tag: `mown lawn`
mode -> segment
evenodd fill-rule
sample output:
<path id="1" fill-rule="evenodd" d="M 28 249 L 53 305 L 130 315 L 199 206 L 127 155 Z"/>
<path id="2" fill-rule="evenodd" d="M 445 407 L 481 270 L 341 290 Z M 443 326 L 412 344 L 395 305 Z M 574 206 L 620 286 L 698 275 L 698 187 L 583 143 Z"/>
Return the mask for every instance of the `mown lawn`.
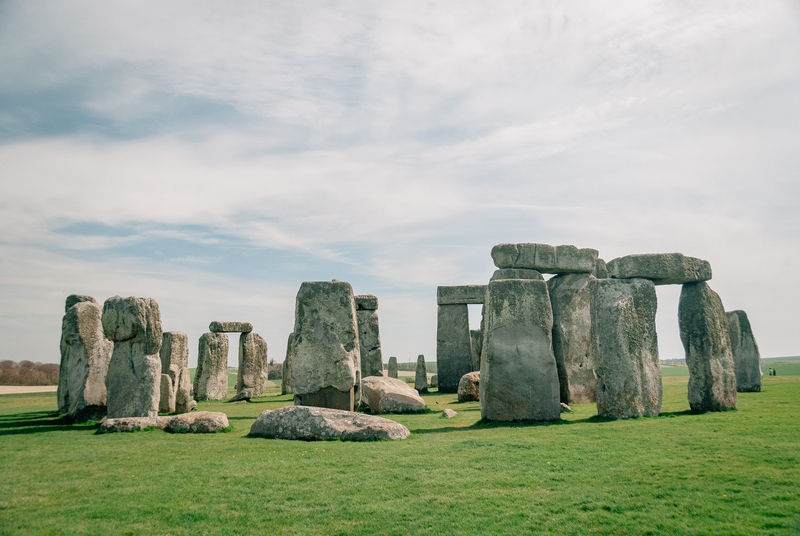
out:
<path id="1" fill-rule="evenodd" d="M 688 414 L 685 376 L 665 376 L 663 416 L 625 421 L 597 420 L 594 405 L 576 405 L 559 425 L 496 425 L 481 423 L 478 403 L 457 404 L 454 395 L 426 395 L 432 414 L 393 416 L 411 429 L 412 437 L 403 441 L 367 443 L 324 442 L 312 443 L 246 438 L 251 424 L 260 411 L 290 404 L 290 396 L 267 396 L 246 404 L 201 403 L 199 409 L 227 412 L 234 431 L 215 435 L 172 435 L 159 431 L 94 436 L 94 425 L 61 425 L 56 422 L 54 394 L 0 395 L 0 534 L 50 534 L 75 533 L 98 534 L 441 534 L 508 533 L 596 534 L 800 534 L 800 364 L 779 368 L 779 377 L 764 377 L 763 392 L 740 394 L 738 411 L 700 415 Z M 439 409 L 454 407 L 460 414 L 450 421 L 439 417 Z"/>

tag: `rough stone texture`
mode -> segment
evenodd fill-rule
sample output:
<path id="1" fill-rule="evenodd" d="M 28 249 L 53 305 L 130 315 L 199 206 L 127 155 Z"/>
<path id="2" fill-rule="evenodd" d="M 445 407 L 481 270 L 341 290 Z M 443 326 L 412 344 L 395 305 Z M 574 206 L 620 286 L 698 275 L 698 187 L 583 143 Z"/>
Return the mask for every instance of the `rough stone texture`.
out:
<path id="1" fill-rule="evenodd" d="M 103 308 L 102 321 L 105 336 L 115 343 L 106 378 L 108 418 L 131 417 L 156 417 L 158 410 L 160 395 L 161 361 L 159 353 L 162 342 L 162 333 L 160 313 L 157 303 L 151 298 L 122 297 L 116 296 L 106 300 Z"/>
<path id="2" fill-rule="evenodd" d="M 295 352 L 292 359 L 292 378 L 296 404 L 314 399 L 306 396 L 330 387 L 344 393 L 354 390 L 354 404 L 359 406 L 361 377 L 360 362 L 360 345 L 353 290 L 349 283 L 334 280 L 329 282 L 303 282 L 296 297 L 295 336 Z M 325 400 L 335 400 L 326 396 Z"/>
<path id="3" fill-rule="evenodd" d="M 572 412 L 572 408 L 568 405 L 562 402 L 560 405 L 561 407 L 561 412 Z"/>
<path id="4" fill-rule="evenodd" d="M 596 379 L 590 349 L 591 320 L 589 282 L 595 278 L 589 274 L 566 274 L 553 277 L 547 282 L 553 313 L 553 348 L 558 369 L 560 388 L 560 401 L 566 403 L 596 403 Z"/>
<path id="5" fill-rule="evenodd" d="M 442 417 L 445 418 L 449 419 L 454 417 L 458 414 L 457 413 L 456 411 L 449 408 L 445 409 L 444 409 L 442 413 Z"/>
<path id="6" fill-rule="evenodd" d="M 486 285 L 464 285 L 462 286 L 439 286 L 437 289 L 437 305 L 443 305 L 472 304 L 483 304 L 485 297 Z"/>
<path id="7" fill-rule="evenodd" d="M 60 345 L 61 356 L 59 382 L 57 390 L 58 410 L 72 419 L 94 418 L 106 412 L 107 392 L 105 383 L 109 364 L 113 350 L 113 343 L 105 338 L 101 321 L 102 313 L 100 306 L 90 297 L 81 295 L 81 298 L 91 298 L 77 301 L 67 309 L 62 321 L 62 333 Z M 76 296 L 72 294 L 67 300 L 67 304 Z"/>
<path id="8" fill-rule="evenodd" d="M 228 349 L 229 341 L 227 333 L 205 333 L 199 338 L 198 363 L 193 386 L 195 400 L 225 400 L 227 396 L 228 376 Z"/>
<path id="9" fill-rule="evenodd" d="M 552 312 L 546 282 L 535 280 L 521 280 L 515 279 L 489 282 L 485 312 L 485 329 L 480 376 L 480 392 L 481 414 L 484 419 L 504 421 L 527 420 L 556 420 L 560 419 L 558 374 L 552 347 Z"/>
<path id="10" fill-rule="evenodd" d="M 164 428 L 166 432 L 177 433 L 213 433 L 222 431 L 229 427 L 229 422 L 226 414 L 221 412 L 215 412 L 201 411 L 199 412 L 182 414 L 171 417 Z"/>
<path id="11" fill-rule="evenodd" d="M 639 278 L 652 280 L 655 285 L 678 284 L 710 280 L 712 276 L 712 270 L 709 262 L 701 259 L 685 256 L 679 253 L 667 253 L 663 254 L 642 254 L 630 255 L 609 261 L 607 267 L 610 277 L 622 279 Z"/>
<path id="12" fill-rule="evenodd" d="M 173 417 L 132 417 L 110 418 L 102 422 L 96 434 L 124 432 L 131 432 L 144 430 L 150 428 L 164 429 L 169 421 Z"/>
<path id="13" fill-rule="evenodd" d="M 419 355 L 418 357 L 415 374 L 415 388 L 420 394 L 428 392 L 428 383 L 426 367 L 424 355 Z"/>
<path id="14" fill-rule="evenodd" d="M 398 379 L 381 376 L 370 376 L 362 379 L 362 400 L 369 408 L 371 413 L 377 414 L 384 413 L 405 413 L 421 411 L 425 408 L 425 403 L 416 390 L 411 388 L 406 382 Z"/>
<path id="15" fill-rule="evenodd" d="M 361 399 L 356 404 L 353 387 L 346 391 L 342 391 L 332 386 L 328 386 L 318 390 L 313 393 L 294 393 L 294 404 L 300 406 L 311 406 L 322 407 L 347 411 L 352 411 L 361 404 Z"/>
<path id="16" fill-rule="evenodd" d="M 357 311 L 366 310 L 378 310 L 378 300 L 376 296 L 372 295 L 358 295 L 354 297 Z"/>
<path id="17" fill-rule="evenodd" d="M 760 353 L 756 342 L 754 338 L 747 314 L 740 309 L 726 313 L 728 320 L 730 336 L 736 376 L 737 392 L 761 392 L 762 374 Z"/>
<path id="18" fill-rule="evenodd" d="M 439 391 L 445 393 L 457 393 L 458 382 L 463 375 L 471 371 L 472 353 L 469 330 L 468 315 L 468 309 L 466 304 L 459 305 L 438 305 L 437 343 L 437 373 L 439 377 Z"/>
<path id="19" fill-rule="evenodd" d="M 375 308 L 371 309 L 364 308 L 360 309 L 357 308 L 356 314 L 359 333 L 360 351 L 360 364 L 362 377 L 368 376 L 381 375 L 383 370 L 382 355 L 377 308 L 377 299 L 375 299 Z M 357 296 L 357 303 L 359 298 L 365 298 L 362 296 Z"/>
<path id="20" fill-rule="evenodd" d="M 600 279 L 604 279 L 610 277 L 609 271 L 606 264 L 604 260 L 600 258 L 598 258 L 596 263 L 595 268 L 592 274 L 595 278 Z"/>
<path id="21" fill-rule="evenodd" d="M 239 361 L 235 400 L 248 400 L 253 397 L 262 396 L 268 381 L 268 348 L 266 342 L 258 333 L 241 333 L 239 340 Z"/>
<path id="22" fill-rule="evenodd" d="M 297 406 L 289 406 L 272 411 L 267 410 L 259 415 L 250 430 L 250 436 L 267 438 L 311 441 L 338 438 L 344 441 L 363 441 L 403 439 L 410 435 L 409 429 L 399 423 L 380 417 L 326 408 Z"/>
<path id="23" fill-rule="evenodd" d="M 480 369 L 483 336 L 483 332 L 480 330 L 470 330 L 471 356 L 471 371 L 479 371 Z"/>
<path id="24" fill-rule="evenodd" d="M 597 250 L 587 248 L 581 249 L 571 245 L 565 245 L 553 246 L 544 244 L 526 243 L 518 244 L 500 244 L 493 247 L 491 254 L 495 265 L 499 268 L 523 268 L 536 270 L 543 273 L 555 274 L 570 273 L 590 273 L 594 271 L 598 255 Z"/>
<path id="25" fill-rule="evenodd" d="M 65 303 L 65 314 L 73 306 L 78 303 L 87 302 L 93 303 L 99 307 L 99 305 L 94 297 L 87 295 L 71 294 L 66 298 Z"/>
<path id="26" fill-rule="evenodd" d="M 160 393 L 159 412 L 164 413 L 173 413 L 176 409 L 176 391 L 173 387 L 173 378 L 168 374 L 163 374 L 162 372 L 160 383 Z"/>
<path id="27" fill-rule="evenodd" d="M 294 333 L 290 333 L 288 337 L 286 355 L 283 364 L 283 368 L 281 388 L 281 394 L 284 395 L 289 393 L 293 393 L 292 362 L 295 351 L 295 340 Z"/>
<path id="28" fill-rule="evenodd" d="M 228 322 L 212 321 L 209 326 L 209 331 L 213 333 L 227 333 L 234 332 L 247 333 L 252 332 L 253 328 L 252 324 L 248 322 Z"/>
<path id="29" fill-rule="evenodd" d="M 438 375 L 432 375 L 430 381 L 430 386 L 438 388 Z"/>
<path id="30" fill-rule="evenodd" d="M 480 372 L 476 371 L 464 375 L 459 382 L 458 391 L 458 402 L 480 401 Z"/>
<path id="31" fill-rule="evenodd" d="M 686 361 L 689 371 L 688 397 L 691 410 L 696 413 L 711 411 L 722 411 L 735 408 L 737 403 L 736 376 L 727 316 L 720 298 L 705 282 L 683 284 L 678 311 L 680 334 L 685 351 Z"/>
<path id="32" fill-rule="evenodd" d="M 631 418 L 645 415 L 657 416 L 661 410 L 662 388 L 655 320 L 657 301 L 654 284 L 646 279 L 601 279 L 590 281 L 591 337 L 590 351 L 597 377 L 596 388 L 598 416 L 613 418 Z"/>
<path id="33" fill-rule="evenodd" d="M 507 268 L 503 269 L 496 269 L 489 281 L 511 279 L 523 279 L 544 280 L 542 275 L 538 270 L 519 268 Z"/>
<path id="34" fill-rule="evenodd" d="M 172 381 L 172 391 L 169 395 L 173 400 L 164 400 L 163 379 L 161 394 L 160 411 L 165 412 L 164 407 L 173 407 L 172 412 L 184 413 L 189 411 L 189 407 L 191 384 L 190 373 L 188 365 L 188 338 L 185 333 L 175 331 L 163 333 L 160 353 L 161 365 L 161 373 L 169 375 Z"/>
<path id="35" fill-rule="evenodd" d="M 393 356 L 389 359 L 387 376 L 391 378 L 397 379 L 398 377 L 397 358 Z"/>

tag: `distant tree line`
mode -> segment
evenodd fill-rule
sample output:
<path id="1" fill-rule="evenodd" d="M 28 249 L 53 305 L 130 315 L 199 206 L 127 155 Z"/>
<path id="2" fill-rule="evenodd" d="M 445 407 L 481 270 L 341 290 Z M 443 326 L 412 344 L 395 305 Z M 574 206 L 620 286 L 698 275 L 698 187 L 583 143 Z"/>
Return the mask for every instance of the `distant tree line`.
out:
<path id="1" fill-rule="evenodd" d="M 52 385 L 57 385 L 59 378 L 59 365 L 51 363 L 41 363 L 24 360 L 18 363 L 10 360 L 0 361 L 0 385 L 25 386 Z"/>
<path id="2" fill-rule="evenodd" d="M 398 362 L 398 370 L 405 371 L 415 371 L 417 364 L 415 359 L 413 362 Z M 426 372 L 436 374 L 437 372 L 437 362 L 426 362 Z M 384 368 L 388 368 L 388 362 L 384 364 Z"/>

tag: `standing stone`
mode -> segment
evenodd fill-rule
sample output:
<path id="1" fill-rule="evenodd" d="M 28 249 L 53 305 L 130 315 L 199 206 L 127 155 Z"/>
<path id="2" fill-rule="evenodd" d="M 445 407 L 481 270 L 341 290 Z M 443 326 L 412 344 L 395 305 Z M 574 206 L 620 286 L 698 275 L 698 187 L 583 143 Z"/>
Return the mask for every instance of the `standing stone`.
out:
<path id="1" fill-rule="evenodd" d="M 571 245 L 563 245 L 555 246 L 531 243 L 509 244 L 505 243 L 494 246 L 491 253 L 495 266 L 502 269 L 513 268 L 529 269 L 551 274 L 576 273 L 592 273 L 595 269 L 598 254 L 597 250 L 587 248 L 579 249 Z"/>
<path id="2" fill-rule="evenodd" d="M 389 358 L 388 369 L 388 377 L 396 379 L 398 378 L 398 371 L 397 358 L 393 356 Z"/>
<path id="3" fill-rule="evenodd" d="M 420 394 L 428 392 L 428 383 L 426 367 L 424 355 L 419 355 L 417 362 L 415 376 L 415 388 Z"/>
<path id="4" fill-rule="evenodd" d="M 173 376 L 169 374 L 163 374 L 162 372 L 160 383 L 160 393 L 159 412 L 164 413 L 171 413 L 176 411 L 176 391 L 173 387 Z"/>
<path id="5" fill-rule="evenodd" d="M 669 253 L 665 254 L 636 254 L 614 259 L 607 264 L 607 269 L 611 277 L 620 279 L 635 278 L 651 279 L 656 285 L 677 284 L 682 284 L 690 282 L 706 281 L 712 278 L 712 270 L 709 262 L 701 259 L 685 256 L 679 253 Z"/>
<path id="6" fill-rule="evenodd" d="M 238 374 L 236 386 L 236 394 L 233 400 L 248 400 L 262 395 L 268 380 L 268 350 L 266 341 L 259 335 L 253 332 L 240 334 L 239 343 L 239 359 Z"/>
<path id="7" fill-rule="evenodd" d="M 458 402 L 480 401 L 480 372 L 476 371 L 464 375 L 459 381 L 458 394 Z"/>
<path id="8" fill-rule="evenodd" d="M 295 324 L 295 351 L 292 361 L 292 373 L 295 405 L 314 406 L 353 411 L 354 405 L 360 402 L 360 347 L 354 297 L 351 284 L 334 280 L 330 282 L 303 282 L 297 294 Z"/>
<path id="9" fill-rule="evenodd" d="M 183 413 L 190 411 L 190 396 L 191 382 L 188 364 L 188 338 L 186 334 L 178 331 L 163 332 L 162 343 L 160 354 L 162 375 L 168 375 L 171 379 L 172 391 L 166 400 L 164 399 L 163 378 L 162 383 L 160 411 L 165 412 L 165 407 L 173 407 L 168 411 Z"/>
<path id="10" fill-rule="evenodd" d="M 736 408 L 737 400 L 736 376 L 727 316 L 720 298 L 705 282 L 683 284 L 678 310 L 680 334 L 685 351 L 687 365 L 689 369 L 688 397 L 691 410 L 695 413 L 711 411 L 723 411 Z"/>
<path id="11" fill-rule="evenodd" d="M 596 403 L 596 378 L 590 350 L 590 342 L 591 320 L 589 282 L 595 278 L 588 274 L 566 274 L 553 277 L 547 282 L 553 311 L 553 348 L 558 369 L 560 388 L 560 400 L 564 403 Z"/>
<path id="12" fill-rule="evenodd" d="M 740 310 L 726 312 L 728 320 L 736 377 L 737 392 L 760 392 L 763 373 L 761 367 L 760 353 L 756 342 L 746 313 Z"/>
<path id="13" fill-rule="evenodd" d="M 434 387 L 438 389 L 438 376 L 439 375 L 435 374 L 431 376 L 430 383 L 430 387 Z"/>
<path id="14" fill-rule="evenodd" d="M 552 348 L 552 311 L 546 281 L 513 279 L 489 281 L 485 311 L 486 326 L 480 375 L 480 394 L 481 414 L 484 419 L 503 421 L 530 420 L 550 421 L 560 419 L 559 384 L 555 359 Z"/>
<path id="15" fill-rule="evenodd" d="M 159 307 L 154 299 L 116 296 L 106 300 L 103 308 L 102 321 L 105 336 L 115 343 L 106 378 L 108 418 L 131 417 L 157 417 L 160 398 L 161 364 L 159 353 L 162 342 L 162 331 Z"/>
<path id="16" fill-rule="evenodd" d="M 471 371 L 472 353 L 469 330 L 468 313 L 468 308 L 466 304 L 457 304 L 453 305 L 438 305 L 437 345 L 437 362 L 439 381 L 439 391 L 445 393 L 457 393 L 458 382 L 463 375 Z"/>
<path id="17" fill-rule="evenodd" d="M 74 420 L 99 419 L 106 413 L 107 390 L 105 382 L 109 364 L 113 350 L 113 343 L 105 338 L 102 325 L 102 310 L 95 300 L 88 296 L 71 295 L 67 299 L 67 307 L 62 322 L 62 333 L 60 345 L 61 354 L 60 371 L 57 395 L 59 412 Z"/>
<path id="18" fill-rule="evenodd" d="M 208 400 L 223 400 L 227 399 L 228 377 L 228 355 L 229 341 L 227 333 L 217 333 L 209 332 L 202 335 L 199 340 L 198 357 L 198 363 L 194 380 L 194 398 L 199 401 Z"/>
<path id="19" fill-rule="evenodd" d="M 471 362 L 471 367 L 472 371 L 479 371 L 480 369 L 483 335 L 482 330 L 470 330 L 471 355 L 472 353 Z"/>
<path id="20" fill-rule="evenodd" d="M 293 393 L 292 380 L 292 360 L 295 349 L 295 340 L 294 333 L 290 333 L 288 338 L 286 356 L 283 363 L 283 368 L 281 388 L 281 394 L 284 395 L 289 393 Z"/>
<path id="21" fill-rule="evenodd" d="M 360 362 L 362 377 L 373 376 L 382 376 L 383 370 L 382 355 L 377 311 L 378 307 L 378 299 L 372 295 L 361 295 L 355 297 L 357 321 L 359 333 L 361 364 Z"/>
<path id="22" fill-rule="evenodd" d="M 654 283 L 644 279 L 602 279 L 590 281 L 591 342 L 590 351 L 597 377 L 596 386 L 598 416 L 612 418 L 629 418 L 647 415 L 656 417 L 660 412 L 662 393 L 661 372 L 659 367 L 658 346 L 655 322 L 657 300 Z"/>

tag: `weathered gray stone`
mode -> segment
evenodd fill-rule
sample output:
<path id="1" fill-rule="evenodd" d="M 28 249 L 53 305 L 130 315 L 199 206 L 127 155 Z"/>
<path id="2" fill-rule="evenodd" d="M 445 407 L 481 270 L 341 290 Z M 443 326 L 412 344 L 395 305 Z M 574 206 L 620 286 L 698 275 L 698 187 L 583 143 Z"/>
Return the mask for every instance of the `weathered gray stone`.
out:
<path id="1" fill-rule="evenodd" d="M 569 405 L 562 402 L 560 405 L 561 407 L 561 411 L 562 413 L 567 412 L 572 412 L 572 408 Z"/>
<path id="2" fill-rule="evenodd" d="M 590 347 L 591 320 L 589 282 L 595 278 L 589 274 L 565 274 L 553 277 L 547 282 L 553 313 L 553 348 L 558 369 L 560 388 L 560 400 L 564 403 L 596 403 L 596 379 Z"/>
<path id="3" fill-rule="evenodd" d="M 544 280 L 542 275 L 538 270 L 519 268 L 503 268 L 495 270 L 489 281 L 512 279 L 521 279 Z"/>
<path id="4" fill-rule="evenodd" d="M 66 298 L 65 303 L 65 314 L 73 306 L 78 303 L 87 302 L 93 303 L 99 307 L 99 305 L 94 297 L 87 295 L 71 294 Z"/>
<path id="5" fill-rule="evenodd" d="M 398 379 L 381 376 L 369 376 L 362 379 L 362 402 L 369 407 L 371 413 L 375 414 L 388 413 L 406 413 L 422 411 L 425 407 L 425 403 L 416 390 L 411 388 L 406 382 Z"/>
<path id="6" fill-rule="evenodd" d="M 760 353 L 756 342 L 754 338 L 747 314 L 741 310 L 736 310 L 727 313 L 736 376 L 737 392 L 761 392 L 762 374 Z"/>
<path id="7" fill-rule="evenodd" d="M 397 358 L 393 356 L 389 358 L 388 368 L 388 372 L 387 370 L 388 377 L 396 379 L 398 378 Z"/>
<path id="8" fill-rule="evenodd" d="M 470 330 L 471 354 L 471 367 L 472 371 L 479 371 L 480 369 L 483 336 L 483 332 L 480 330 Z"/>
<path id="9" fill-rule="evenodd" d="M 256 333 L 241 333 L 239 340 L 239 361 L 235 400 L 248 400 L 262 395 L 268 381 L 268 349 L 266 341 Z"/>
<path id="10" fill-rule="evenodd" d="M 444 409 L 442 413 L 442 417 L 445 418 L 449 419 L 454 417 L 458 414 L 457 413 L 456 411 L 449 408 L 445 409 Z"/>
<path id="11" fill-rule="evenodd" d="M 661 410 L 662 388 L 655 320 L 657 300 L 653 281 L 642 279 L 599 279 L 589 283 L 591 319 L 591 343 L 590 350 L 597 378 L 596 389 L 598 416 L 612 418 L 629 418 L 647 415 L 656 417 Z"/>
<path id="12" fill-rule="evenodd" d="M 252 332 L 253 328 L 252 324 L 248 322 L 228 322 L 212 321 L 209 326 L 209 331 L 213 333 L 229 333 L 233 332 L 246 333 Z"/>
<path id="13" fill-rule="evenodd" d="M 380 417 L 333 409 L 316 407 L 290 406 L 271 411 L 268 410 L 260 414 L 251 428 L 250 436 L 268 438 L 312 441 L 338 438 L 344 441 L 367 441 L 397 439 L 404 439 L 410 435 L 409 429 L 399 423 Z"/>
<path id="14" fill-rule="evenodd" d="M 368 376 L 381 375 L 383 370 L 382 355 L 377 308 L 377 298 L 368 294 L 367 296 L 356 296 L 357 309 L 356 314 L 359 333 L 361 368 L 362 377 Z M 359 304 L 370 306 L 359 308 Z"/>
<path id="15" fill-rule="evenodd" d="M 221 412 L 216 412 L 203 411 L 192 413 L 185 413 L 168 418 L 167 424 L 164 428 L 165 431 L 173 433 L 213 433 L 223 431 L 229 427 L 229 422 L 226 414 Z"/>
<path id="16" fill-rule="evenodd" d="M 704 281 L 684 284 L 681 293 L 678 312 L 681 339 L 685 350 L 686 361 L 689 371 L 688 397 L 691 410 L 696 413 L 711 411 L 723 411 L 736 408 L 737 400 L 736 376 L 727 316 L 720 298 Z"/>
<path id="17" fill-rule="evenodd" d="M 431 376 L 430 382 L 430 386 L 438 389 L 438 375 L 435 374 Z"/>
<path id="18" fill-rule="evenodd" d="M 542 273 L 556 274 L 571 273 L 590 273 L 594 271 L 598 255 L 597 250 L 587 248 L 581 249 L 571 245 L 565 245 L 553 246 L 544 244 L 526 243 L 518 244 L 500 244 L 493 247 L 491 254 L 495 265 L 499 268 L 523 268 L 536 270 Z"/>
<path id="19" fill-rule="evenodd" d="M 485 297 L 486 285 L 464 285 L 462 286 L 439 286 L 437 289 L 437 305 L 479 304 L 483 304 Z"/>
<path id="20" fill-rule="evenodd" d="M 337 409 L 344 409 L 352 411 L 353 407 L 345 408 L 337 401 L 345 401 L 346 397 L 338 397 L 327 394 L 318 400 L 310 395 L 331 387 L 341 393 L 354 392 L 351 398 L 356 405 L 360 400 L 361 371 L 360 366 L 360 345 L 353 292 L 350 283 L 335 281 L 328 282 L 303 282 L 296 298 L 295 339 L 295 353 L 292 360 L 292 377 L 296 404 L 334 403 Z"/>
<path id="21" fill-rule="evenodd" d="M 636 254 L 614 259 L 608 263 L 607 267 L 610 277 L 620 279 L 639 278 L 652 280 L 655 285 L 680 284 L 691 282 L 705 281 L 712 279 L 712 270 L 709 262 L 701 259 L 685 256 L 679 253 L 665 253 L 663 254 Z"/>
<path id="22" fill-rule="evenodd" d="M 162 417 L 157 416 L 153 417 L 132 417 L 110 418 L 102 422 L 96 434 L 126 432 L 131 432 L 145 430 L 149 428 L 164 429 L 171 418 L 172 417 Z"/>
<path id="23" fill-rule="evenodd" d="M 163 333 L 160 353 L 161 365 L 161 373 L 169 375 L 172 381 L 172 391 L 167 400 L 164 399 L 163 380 L 161 394 L 160 411 L 165 413 L 164 407 L 173 407 L 170 412 L 184 413 L 189 411 L 191 383 L 190 373 L 188 365 L 188 338 L 185 333 L 174 331 Z"/>
<path id="24" fill-rule="evenodd" d="M 458 402 L 480 401 L 480 371 L 474 371 L 466 374 L 460 379 L 458 389 Z"/>
<path id="25" fill-rule="evenodd" d="M 159 353 L 162 342 L 162 332 L 160 314 L 157 303 L 151 298 L 122 297 L 116 296 L 106 300 L 103 310 L 102 321 L 105 336 L 115 342 L 106 378 L 108 418 L 131 417 L 157 417 L 160 396 L 161 361 Z"/>
<path id="26" fill-rule="evenodd" d="M 102 313 L 100 306 L 92 299 L 77 301 L 67 309 L 62 321 L 62 333 L 60 345 L 61 355 L 59 382 L 57 390 L 58 410 L 73 420 L 93 419 L 106 413 L 107 392 L 105 382 L 109 364 L 113 350 L 113 343 L 105 338 L 101 321 Z"/>
<path id="27" fill-rule="evenodd" d="M 228 349 L 229 341 L 227 333 L 205 333 L 199 338 L 198 359 L 198 364 L 195 375 L 193 388 L 195 400 L 201 401 L 206 400 L 225 400 L 227 396 L 228 376 Z"/>
<path id="28" fill-rule="evenodd" d="M 428 383 L 426 367 L 424 355 L 419 355 L 418 357 L 415 374 L 415 389 L 421 394 L 428 392 Z"/>
<path id="29" fill-rule="evenodd" d="M 438 305 L 437 341 L 437 373 L 439 377 L 439 391 L 445 393 L 457 393 L 458 382 L 463 375 L 471 371 L 472 353 L 469 329 L 467 304 L 459 305 Z"/>
<path id="30" fill-rule="evenodd" d="M 173 387 L 173 379 L 171 375 L 162 373 L 160 383 L 160 393 L 159 412 L 164 413 L 171 413 L 175 411 L 176 407 L 176 391 Z"/>
<path id="31" fill-rule="evenodd" d="M 501 421 L 532 420 L 550 421 L 560 419 L 558 374 L 552 348 L 552 311 L 546 281 L 514 279 L 491 281 L 488 288 L 485 312 L 486 327 L 484 337 L 480 376 L 480 392 L 481 414 L 484 419 Z"/>
<path id="32" fill-rule="evenodd" d="M 595 278 L 600 279 L 604 279 L 610 277 L 609 271 L 606 264 L 604 260 L 600 258 L 598 258 L 596 263 L 595 268 L 592 274 Z"/>
<path id="33" fill-rule="evenodd" d="M 294 333 L 290 333 L 288 337 L 286 356 L 283 363 L 283 368 L 281 388 L 281 394 L 284 395 L 293 392 L 292 369 L 292 361 L 295 351 L 295 340 Z"/>

